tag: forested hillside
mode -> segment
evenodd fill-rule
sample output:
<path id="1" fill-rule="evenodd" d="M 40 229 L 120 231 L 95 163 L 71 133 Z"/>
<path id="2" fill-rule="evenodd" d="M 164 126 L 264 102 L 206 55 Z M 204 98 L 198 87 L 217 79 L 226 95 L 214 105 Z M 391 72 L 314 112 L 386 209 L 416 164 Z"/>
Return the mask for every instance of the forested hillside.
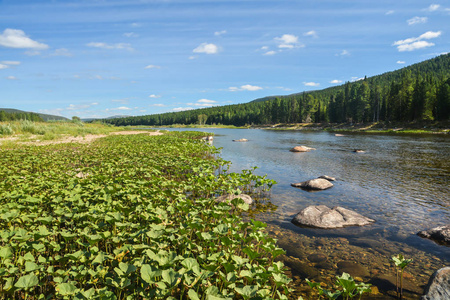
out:
<path id="1" fill-rule="evenodd" d="M 249 103 L 208 108 L 179 112 L 104 120 L 115 125 L 160 125 L 183 124 L 219 124 L 230 125 L 292 123 L 307 122 L 359 122 L 398 121 L 403 122 L 427 120 L 448 120 L 450 116 L 450 53 L 435 58 L 391 72 L 338 86 L 318 91 L 299 93 L 291 95 L 278 97 L 264 101 L 254 101 Z"/>
<path id="2" fill-rule="evenodd" d="M 39 115 L 35 113 L 19 111 L 8 109 L 0 109 L 0 122 L 5 121 L 23 120 L 36 121 L 44 121 Z"/>

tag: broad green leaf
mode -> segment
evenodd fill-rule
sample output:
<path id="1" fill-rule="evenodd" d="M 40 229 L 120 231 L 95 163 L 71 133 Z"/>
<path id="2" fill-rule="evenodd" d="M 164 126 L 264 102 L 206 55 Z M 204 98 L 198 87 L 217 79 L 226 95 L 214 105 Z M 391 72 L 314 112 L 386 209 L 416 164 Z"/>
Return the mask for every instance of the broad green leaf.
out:
<path id="1" fill-rule="evenodd" d="M 60 283 L 55 288 L 58 293 L 64 296 L 73 295 L 77 292 L 77 287 L 70 283 Z"/>
<path id="2" fill-rule="evenodd" d="M 7 258 L 11 258 L 13 256 L 13 252 L 11 248 L 8 246 L 4 246 L 0 248 L 0 257 L 5 259 Z"/>
<path id="3" fill-rule="evenodd" d="M 200 298 L 196 291 L 192 289 L 191 288 L 188 292 L 188 295 L 191 300 L 200 300 Z"/>
<path id="4" fill-rule="evenodd" d="M 38 285 L 39 283 L 38 277 L 35 274 L 31 273 L 30 274 L 20 277 L 14 286 L 18 288 L 28 290 L 28 289 Z"/>

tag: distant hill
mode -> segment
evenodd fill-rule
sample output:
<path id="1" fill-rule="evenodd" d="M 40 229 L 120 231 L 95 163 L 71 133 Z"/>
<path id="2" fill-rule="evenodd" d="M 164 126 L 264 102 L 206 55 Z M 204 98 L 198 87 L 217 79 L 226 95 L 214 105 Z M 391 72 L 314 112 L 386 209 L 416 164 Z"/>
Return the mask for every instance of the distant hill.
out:
<path id="1" fill-rule="evenodd" d="M 81 119 L 82 121 L 87 122 L 91 122 L 97 120 L 104 120 L 113 119 L 126 118 L 131 116 L 128 115 L 116 115 L 112 116 L 104 118 L 85 118 Z"/>
<path id="2" fill-rule="evenodd" d="M 4 111 L 8 113 L 30 113 L 35 114 L 41 117 L 44 121 L 59 120 L 70 120 L 66 118 L 65 117 L 47 114 L 38 113 L 32 112 L 28 112 L 16 109 L 4 108 L 0 108 L 0 111 Z"/>

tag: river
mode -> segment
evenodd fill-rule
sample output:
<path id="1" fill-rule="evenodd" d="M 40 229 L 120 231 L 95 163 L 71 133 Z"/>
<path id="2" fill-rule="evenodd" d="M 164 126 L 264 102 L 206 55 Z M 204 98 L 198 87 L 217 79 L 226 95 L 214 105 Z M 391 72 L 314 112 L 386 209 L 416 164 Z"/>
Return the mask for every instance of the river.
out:
<path id="1" fill-rule="evenodd" d="M 406 298 L 418 299 L 429 276 L 436 269 L 450 264 L 450 248 L 416 236 L 418 231 L 450 223 L 450 135 L 419 135 L 356 133 L 345 133 L 342 137 L 326 131 L 291 131 L 248 129 L 216 129 L 208 128 L 200 130 L 215 133 L 213 145 L 222 148 L 221 157 L 232 163 L 230 171 L 237 172 L 257 166 L 255 173 L 277 181 L 271 192 L 270 201 L 277 209 L 259 213 L 254 217 L 269 224 L 269 232 L 277 238 L 281 247 L 287 249 L 286 264 L 293 269 L 293 276 L 298 279 L 299 291 L 308 289 L 301 282 L 306 276 L 327 282 L 333 280 L 335 274 L 354 269 L 354 276 L 377 285 L 382 297 L 393 296 L 392 278 L 393 274 L 390 256 L 400 253 L 415 260 L 407 270 L 410 277 Z M 374 225 L 328 230 L 297 227 L 291 223 L 293 216 L 308 205 L 344 206 L 377 221 Z M 321 175 L 336 177 L 333 188 L 324 191 L 310 192 L 289 186 L 290 184 L 316 178 Z M 288 150 L 297 145 L 303 145 L 317 149 L 307 153 L 293 153 Z M 244 137 L 249 142 L 231 142 Z M 364 153 L 354 153 L 354 149 L 363 149 Z M 319 257 L 311 256 L 320 253 Z"/>

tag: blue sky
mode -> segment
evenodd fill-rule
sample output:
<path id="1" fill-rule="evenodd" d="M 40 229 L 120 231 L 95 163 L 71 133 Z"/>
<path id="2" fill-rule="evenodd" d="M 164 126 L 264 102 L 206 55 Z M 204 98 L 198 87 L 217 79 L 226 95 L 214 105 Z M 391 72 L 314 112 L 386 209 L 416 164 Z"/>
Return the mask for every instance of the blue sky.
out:
<path id="1" fill-rule="evenodd" d="M 268 95 L 283 95 L 328 87 L 398 69 L 450 51 L 450 1 L 399 0 L 357 1 L 232 0 L 228 1 L 194 0 L 0 0 L 0 107 L 61 115 L 67 117 L 106 117 L 114 115 L 143 115 L 220 105 L 243 103 Z"/>

